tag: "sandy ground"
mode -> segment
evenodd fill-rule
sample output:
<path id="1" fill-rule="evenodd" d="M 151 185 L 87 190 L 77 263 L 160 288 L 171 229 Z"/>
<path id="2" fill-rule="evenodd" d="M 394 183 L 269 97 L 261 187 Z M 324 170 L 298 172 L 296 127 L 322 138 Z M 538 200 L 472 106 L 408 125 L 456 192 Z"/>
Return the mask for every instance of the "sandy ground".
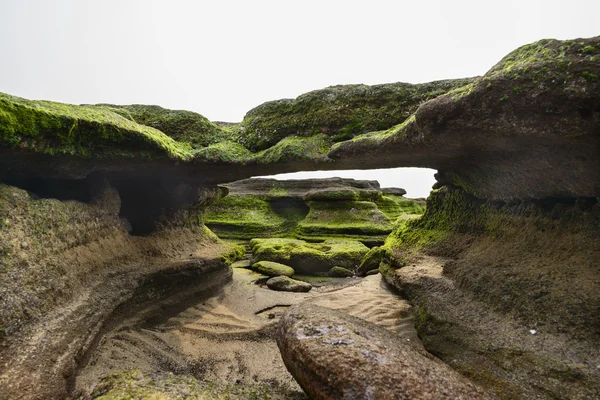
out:
<path id="1" fill-rule="evenodd" d="M 410 306 L 403 300 L 389 291 L 379 275 L 371 276 L 361 279 L 347 278 L 317 287 L 308 293 L 275 292 L 255 282 L 261 276 L 247 269 L 233 268 L 233 280 L 211 296 L 200 299 L 183 310 L 159 318 L 127 319 L 105 334 L 90 358 L 87 367 L 82 370 L 76 380 L 77 394 L 85 396 L 101 378 L 111 372 L 135 369 L 150 372 L 165 371 L 191 375 L 197 378 L 222 383 L 239 383 L 244 384 L 267 383 L 273 386 L 274 390 L 296 396 L 301 390 L 283 364 L 274 338 L 275 328 L 280 316 L 293 304 L 308 302 L 340 310 L 378 324 L 398 334 L 412 344 L 420 346 L 413 324 Z"/>

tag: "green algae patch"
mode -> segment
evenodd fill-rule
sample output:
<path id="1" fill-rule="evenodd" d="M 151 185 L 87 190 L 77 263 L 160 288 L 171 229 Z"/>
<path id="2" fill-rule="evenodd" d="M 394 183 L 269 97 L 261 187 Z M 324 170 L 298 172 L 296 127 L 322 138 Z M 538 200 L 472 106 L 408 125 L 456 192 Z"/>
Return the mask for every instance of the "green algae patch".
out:
<path id="1" fill-rule="evenodd" d="M 392 231 L 392 224 L 388 217 L 377 208 L 376 204 L 372 202 L 356 201 L 309 201 L 310 210 L 305 219 L 299 223 L 296 231 L 299 235 L 308 236 L 325 236 L 348 235 L 366 236 L 387 235 Z"/>
<path id="2" fill-rule="evenodd" d="M 142 399 L 173 400 L 187 398 L 216 400 L 247 399 L 266 400 L 273 399 L 282 400 L 287 398 L 300 399 L 301 393 L 279 393 L 283 390 L 274 390 L 273 385 L 261 384 L 251 385 L 233 384 L 227 385 L 198 380 L 188 375 L 177 375 L 165 373 L 145 373 L 138 370 L 112 373 L 106 377 L 96 386 L 91 394 L 91 399 L 104 400 L 121 400 Z"/>
<path id="3" fill-rule="evenodd" d="M 327 135 L 334 141 L 348 140 L 359 134 L 372 131 L 384 130 L 402 122 L 413 113 L 421 103 L 445 93 L 456 87 L 463 86 L 472 79 L 459 79 L 433 82 L 422 84 L 394 83 L 370 86 L 364 85 L 338 85 L 306 93 L 295 99 L 287 99 L 268 102 L 248 111 L 241 125 L 243 131 L 242 144 L 248 148 L 257 151 L 272 146 L 284 138 L 293 135 L 306 137 L 321 134 Z"/>
<path id="4" fill-rule="evenodd" d="M 279 276 L 285 276 L 290 277 L 294 275 L 295 273 L 294 269 L 286 265 L 280 263 L 269 261 L 260 261 L 253 264 L 252 268 L 261 274 L 272 277 Z"/>
<path id="5" fill-rule="evenodd" d="M 297 273 L 316 274 L 325 274 L 336 265 L 352 270 L 356 269 L 369 249 L 360 242 L 351 240 L 327 240 L 321 243 L 309 243 L 302 240 L 282 238 L 280 239 L 252 239 L 250 243 L 254 259 L 260 261 L 264 260 L 276 262 L 291 266 Z"/>
<path id="6" fill-rule="evenodd" d="M 247 239 L 272 236 L 284 232 L 286 224 L 286 220 L 274 212 L 270 204 L 264 196 L 252 195 L 229 195 L 211 205 L 205 209 L 203 217 L 204 223 L 220 237 L 224 238 Z"/>
<path id="7" fill-rule="evenodd" d="M 90 158 L 95 157 L 160 157 L 186 160 L 190 155 L 191 147 L 184 143 L 180 143 L 156 129 L 139 124 L 107 108 L 95 106 L 78 106 L 46 101 L 32 101 L 0 93 L 0 148 L 17 148 L 33 152 L 52 155 L 66 154 Z"/>

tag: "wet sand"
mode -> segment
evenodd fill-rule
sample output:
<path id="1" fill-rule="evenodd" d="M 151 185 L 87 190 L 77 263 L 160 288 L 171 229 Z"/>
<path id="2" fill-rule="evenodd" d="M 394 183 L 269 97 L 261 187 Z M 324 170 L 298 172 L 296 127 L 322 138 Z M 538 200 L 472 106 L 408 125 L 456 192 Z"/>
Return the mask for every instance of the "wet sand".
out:
<path id="1" fill-rule="evenodd" d="M 318 286 L 308 293 L 277 292 L 255 283 L 261 276 L 247 269 L 234 268 L 232 280 L 214 294 L 171 315 L 127 319 L 105 334 L 76 380 L 76 393 L 87 394 L 101 378 L 112 372 L 138 369 L 147 372 L 168 372 L 190 375 L 200 379 L 226 384 L 236 383 L 243 384 L 267 383 L 283 395 L 295 395 L 302 391 L 284 366 L 275 341 L 275 329 L 280 316 L 292 305 L 305 302 L 340 310 L 382 326 L 396 333 L 413 345 L 420 346 L 413 324 L 410 306 L 403 300 L 389 291 L 378 274 L 361 279 L 353 278 L 338 279 Z"/>

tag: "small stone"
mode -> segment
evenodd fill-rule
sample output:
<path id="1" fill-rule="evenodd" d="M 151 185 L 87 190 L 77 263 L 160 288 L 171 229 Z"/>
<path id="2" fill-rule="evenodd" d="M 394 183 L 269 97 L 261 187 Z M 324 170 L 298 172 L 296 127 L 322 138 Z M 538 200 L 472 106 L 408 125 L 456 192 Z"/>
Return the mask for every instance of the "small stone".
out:
<path id="1" fill-rule="evenodd" d="M 328 275 L 330 277 L 351 277 L 355 274 L 352 271 L 346 268 L 337 266 L 335 266 L 329 270 Z"/>
<path id="2" fill-rule="evenodd" d="M 23 241 L 21 244 L 21 248 L 23 249 L 27 249 L 29 246 L 27 242 Z"/>
<path id="3" fill-rule="evenodd" d="M 369 270 L 366 274 L 367 276 L 374 275 L 378 274 L 379 272 L 379 270 L 377 269 L 371 269 L 373 270 Z"/>
<path id="4" fill-rule="evenodd" d="M 307 292 L 312 289 L 312 285 L 309 283 L 292 279 L 286 276 L 278 276 L 268 280 L 266 284 L 270 289 L 278 291 L 299 292 Z"/>
<path id="5" fill-rule="evenodd" d="M 260 261 L 252 265 L 252 268 L 258 272 L 264 275 L 276 277 L 277 276 L 283 276 L 290 277 L 294 275 L 295 273 L 294 269 L 286 265 L 274 262 L 268 261 Z"/>

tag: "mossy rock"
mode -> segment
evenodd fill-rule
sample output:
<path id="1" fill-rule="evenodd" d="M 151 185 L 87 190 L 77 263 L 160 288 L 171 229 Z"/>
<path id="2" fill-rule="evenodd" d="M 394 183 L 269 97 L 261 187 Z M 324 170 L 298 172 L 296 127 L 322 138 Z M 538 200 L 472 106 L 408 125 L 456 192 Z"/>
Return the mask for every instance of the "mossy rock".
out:
<path id="1" fill-rule="evenodd" d="M 380 263 L 388 257 L 388 250 L 382 247 L 374 247 L 366 254 L 359 267 L 357 270 L 357 275 L 362 276 L 366 275 L 368 271 L 375 270 L 379 268 Z"/>
<path id="2" fill-rule="evenodd" d="M 272 261 L 291 266 L 298 273 L 312 274 L 327 273 L 333 266 L 340 266 L 352 270 L 356 268 L 369 249 L 360 242 L 351 240 L 327 240 L 321 243 L 309 243 L 303 240 L 291 239 L 273 239 L 252 239 L 250 244 L 255 260 L 262 261 Z"/>
<path id="3" fill-rule="evenodd" d="M 271 290 L 293 292 L 309 292 L 312 288 L 312 284 L 302 281 L 293 279 L 286 276 L 278 276 L 270 279 L 265 283 Z"/>
<path id="4" fill-rule="evenodd" d="M 393 226 L 389 218 L 378 209 L 375 203 L 363 201 L 309 201 L 310 211 L 304 220 L 299 223 L 296 232 L 304 237 L 317 236 L 334 236 L 339 235 L 348 237 L 353 235 L 360 236 L 375 236 L 379 235 L 384 236 L 388 234 L 392 231 Z"/>
<path id="5" fill-rule="evenodd" d="M 264 196 L 254 195 L 230 195 L 207 207 L 204 212 L 203 216 L 205 224 L 219 236 L 223 238 L 250 239 L 258 237 L 266 237 L 275 235 L 285 232 L 286 220 L 277 214 L 272 208 L 270 204 Z"/>
<path id="6" fill-rule="evenodd" d="M 350 188 L 343 188 L 335 189 L 322 189 L 312 190 L 307 193 L 303 198 L 307 201 L 354 201 L 359 199 L 359 195 L 358 191 Z"/>
<path id="7" fill-rule="evenodd" d="M 328 271 L 328 276 L 333 277 L 350 277 L 354 276 L 354 275 L 353 271 L 343 267 L 336 266 L 332 268 Z"/>
<path id="8" fill-rule="evenodd" d="M 231 265 L 232 268 L 249 268 L 251 267 L 251 263 L 250 260 L 241 260 L 233 263 Z"/>
<path id="9" fill-rule="evenodd" d="M 191 147 L 187 144 L 179 142 L 157 129 L 139 124 L 108 107 L 92 106 L 79 106 L 46 101 L 33 101 L 0 93 L 0 148 L 12 148 L 50 155 L 68 155 L 89 158 L 169 158 L 187 160 L 191 154 Z"/>
<path id="10" fill-rule="evenodd" d="M 251 268 L 264 275 L 273 277 L 280 276 L 292 277 L 295 273 L 294 269 L 286 265 L 280 263 L 268 261 L 260 261 L 253 264 Z"/>
<path id="11" fill-rule="evenodd" d="M 307 136 L 322 134 L 334 141 L 347 140 L 360 133 L 385 129 L 400 123 L 413 113 L 422 102 L 429 100 L 472 81 L 471 79 L 458 79 L 421 84 L 395 83 L 371 86 L 363 85 L 347 85 L 335 86 L 303 94 L 294 100 L 288 99 L 267 102 L 249 111 L 240 126 L 243 133 L 241 144 L 254 151 L 265 149 L 292 135 Z"/>

